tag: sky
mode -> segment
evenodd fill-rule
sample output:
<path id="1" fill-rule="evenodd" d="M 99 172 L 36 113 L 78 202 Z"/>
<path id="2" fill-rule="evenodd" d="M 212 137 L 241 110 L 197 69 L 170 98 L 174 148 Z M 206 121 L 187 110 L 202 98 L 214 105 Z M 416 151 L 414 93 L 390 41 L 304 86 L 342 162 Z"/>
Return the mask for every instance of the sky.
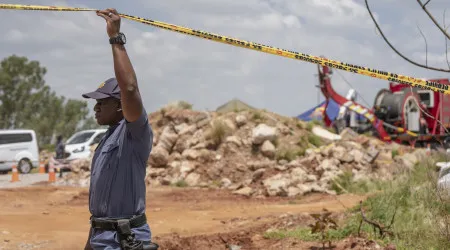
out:
<path id="1" fill-rule="evenodd" d="M 85 7 L 99 9 L 116 8 L 119 12 L 272 46 L 358 65 L 419 78 L 450 78 L 449 73 L 428 70 L 412 65 L 395 54 L 382 39 L 369 16 L 364 0 L 295 0 L 140 0 L 126 1 L 110 0 L 82 1 L 24 0 L 18 1 L 4 0 L 1 3 Z M 136 72 L 139 86 L 147 112 L 154 112 L 170 102 L 182 100 L 192 103 L 195 110 L 212 110 L 235 97 L 255 107 L 272 111 L 287 116 L 296 116 L 321 102 L 324 98 L 318 91 L 317 65 L 310 63 L 245 49 L 177 33 L 123 19 L 121 29 L 127 38 L 126 48 Z M 0 59 L 13 55 L 24 56 L 31 60 L 37 60 L 48 70 L 44 80 L 57 94 L 71 98 L 82 99 L 81 94 L 95 90 L 100 83 L 114 75 L 113 61 L 104 19 L 91 12 L 59 12 L 0 10 Z M 387 37 L 405 55 L 421 63 L 425 63 L 425 43 L 417 27 L 425 34 L 428 44 L 428 64 L 441 68 L 448 68 L 445 56 L 445 38 L 421 9 L 416 1 L 396 0 L 369 0 L 369 5 Z M 346 81 L 358 91 L 360 103 L 372 106 L 374 98 L 378 91 L 389 86 L 387 81 L 334 69 L 331 81 L 336 90 L 344 96 L 350 88 Z M 450 7 L 448 0 L 431 0 L 428 7 L 442 25 L 444 9 Z M 92 100 L 88 102 L 91 109 L 94 104 Z M 450 13 L 447 18 L 450 25 Z"/>

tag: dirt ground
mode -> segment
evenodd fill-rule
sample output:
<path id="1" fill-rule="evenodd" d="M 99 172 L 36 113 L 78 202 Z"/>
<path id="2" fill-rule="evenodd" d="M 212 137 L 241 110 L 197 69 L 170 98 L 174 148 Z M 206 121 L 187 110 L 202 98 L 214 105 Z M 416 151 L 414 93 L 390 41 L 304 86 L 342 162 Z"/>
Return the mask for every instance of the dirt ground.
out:
<path id="1" fill-rule="evenodd" d="M 306 213 L 319 212 L 326 207 L 329 211 L 340 212 L 357 204 L 363 197 L 352 195 L 335 196 L 320 194 L 313 194 L 300 199 L 276 198 L 259 199 L 237 196 L 223 190 L 190 189 L 182 188 L 154 188 L 147 191 L 147 214 L 152 231 L 154 240 L 160 245 L 160 249 L 233 249 L 231 245 L 236 245 L 244 249 L 318 249 L 319 243 L 307 243 L 296 240 L 282 240 L 266 239 L 262 236 L 266 230 L 275 227 L 281 223 L 304 225 L 311 217 Z M 89 227 L 88 198 L 88 190 L 84 188 L 41 186 L 0 190 L 0 249 L 82 249 L 86 241 Z M 360 239 L 351 238 L 337 243 L 337 249 L 371 249 L 363 246 L 371 243 Z"/>

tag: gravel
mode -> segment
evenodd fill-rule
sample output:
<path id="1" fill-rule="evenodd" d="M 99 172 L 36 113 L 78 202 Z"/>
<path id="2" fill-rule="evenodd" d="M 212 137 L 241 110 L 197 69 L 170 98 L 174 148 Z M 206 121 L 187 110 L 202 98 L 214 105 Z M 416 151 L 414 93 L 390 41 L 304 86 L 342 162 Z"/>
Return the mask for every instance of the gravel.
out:
<path id="1" fill-rule="evenodd" d="M 48 178 L 48 173 L 42 174 L 37 173 L 35 174 L 19 174 L 19 181 L 15 182 L 11 182 L 11 174 L 6 174 L 0 175 L 0 189 L 5 188 L 9 188 L 26 187 L 31 186 L 40 182 L 47 182 L 49 177 Z M 58 173 L 56 173 L 56 181 L 60 178 Z M 63 175 L 67 174 L 67 172 L 66 171 Z"/>

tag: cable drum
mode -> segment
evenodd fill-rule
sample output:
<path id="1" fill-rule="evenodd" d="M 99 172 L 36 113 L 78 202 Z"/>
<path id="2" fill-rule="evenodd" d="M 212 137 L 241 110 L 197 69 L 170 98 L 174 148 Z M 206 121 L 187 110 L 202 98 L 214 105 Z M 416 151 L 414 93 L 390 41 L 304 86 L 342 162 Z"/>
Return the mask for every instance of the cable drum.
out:
<path id="1" fill-rule="evenodd" d="M 419 106 L 420 101 L 416 88 L 411 92 L 410 88 L 406 88 L 401 91 L 394 93 L 387 89 L 383 89 L 378 92 L 375 98 L 374 107 L 375 115 L 381 120 L 392 125 L 401 127 L 408 130 L 417 132 L 419 131 L 421 114 Z"/>

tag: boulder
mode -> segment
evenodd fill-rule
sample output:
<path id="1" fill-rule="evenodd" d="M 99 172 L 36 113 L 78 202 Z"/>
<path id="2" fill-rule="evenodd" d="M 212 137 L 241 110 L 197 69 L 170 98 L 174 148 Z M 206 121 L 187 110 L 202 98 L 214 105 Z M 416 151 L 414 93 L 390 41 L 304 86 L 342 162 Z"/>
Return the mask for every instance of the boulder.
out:
<path id="1" fill-rule="evenodd" d="M 287 192 L 287 189 L 291 182 L 291 181 L 288 175 L 277 174 L 264 180 L 262 184 L 266 187 L 266 191 L 269 196 L 286 196 Z"/>
<path id="2" fill-rule="evenodd" d="M 170 126 L 166 126 L 163 130 L 159 138 L 159 141 L 157 145 L 163 148 L 169 153 L 173 152 L 172 151 L 172 149 L 176 142 L 178 138 L 178 136 L 175 132 Z"/>
<path id="3" fill-rule="evenodd" d="M 252 142 L 257 145 L 261 144 L 265 141 L 267 140 L 271 141 L 275 141 L 277 137 L 277 132 L 276 128 L 269 126 L 265 124 L 260 124 L 252 130 Z"/>
<path id="4" fill-rule="evenodd" d="M 157 145 L 152 151 L 149 158 L 149 162 L 151 166 L 156 167 L 164 167 L 168 164 L 169 154 L 167 150 L 162 146 Z"/>
<path id="5" fill-rule="evenodd" d="M 237 115 L 235 119 L 236 124 L 239 128 L 240 127 L 246 124 L 247 122 L 247 120 L 246 116 L 242 115 Z"/>
<path id="6" fill-rule="evenodd" d="M 193 186 L 197 186 L 200 180 L 201 176 L 200 174 L 192 172 L 193 173 L 188 174 L 185 179 L 185 182 L 188 184 L 186 185 Z"/>
<path id="7" fill-rule="evenodd" d="M 245 187 L 241 188 L 233 192 L 233 194 L 235 194 L 247 196 L 251 196 L 254 191 L 253 190 L 251 187 Z"/>
<path id="8" fill-rule="evenodd" d="M 261 147 L 261 153 L 265 156 L 269 158 L 273 158 L 275 155 L 276 148 L 275 147 L 269 140 L 265 140 Z"/>

